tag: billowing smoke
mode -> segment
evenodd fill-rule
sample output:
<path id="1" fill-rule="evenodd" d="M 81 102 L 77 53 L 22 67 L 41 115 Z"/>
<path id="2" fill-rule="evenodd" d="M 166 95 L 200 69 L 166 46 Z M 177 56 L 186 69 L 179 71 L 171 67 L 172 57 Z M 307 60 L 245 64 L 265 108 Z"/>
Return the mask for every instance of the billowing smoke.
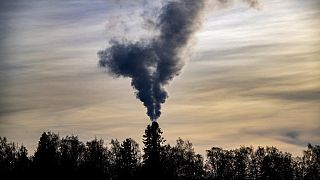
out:
<path id="1" fill-rule="evenodd" d="M 161 11 L 154 24 L 155 28 L 159 29 L 159 35 L 147 41 L 133 42 L 128 42 L 110 41 L 111 46 L 105 50 L 98 52 L 100 66 L 107 68 L 111 74 L 117 77 L 128 77 L 132 79 L 131 84 L 136 90 L 136 97 L 142 101 L 147 110 L 147 114 L 153 122 L 161 116 L 161 105 L 165 102 L 168 95 L 164 87 L 176 76 L 180 73 L 183 64 L 181 51 L 187 46 L 189 41 L 196 30 L 200 27 L 201 21 L 201 16 L 207 0 L 177 0 L 166 2 Z M 245 0 L 254 6 L 255 0 Z M 220 0 L 222 4 L 228 0 Z"/>
<path id="2" fill-rule="evenodd" d="M 147 114 L 151 120 L 155 120 L 161 116 L 161 104 L 165 102 L 168 95 L 164 87 L 171 79 L 178 75 L 182 67 L 182 64 L 179 57 L 181 51 L 187 44 L 191 36 L 198 28 L 198 20 L 200 13 L 204 7 L 204 0 L 181 0 L 168 2 L 161 8 L 161 12 L 154 25 L 159 29 L 160 33 L 157 37 L 149 41 L 130 43 L 132 42 L 123 43 L 112 41 L 110 47 L 103 51 L 98 52 L 100 59 L 100 65 L 108 68 L 111 73 L 117 76 L 129 77 L 132 79 L 131 84 L 137 91 L 135 96 L 142 101 L 147 110 Z"/>

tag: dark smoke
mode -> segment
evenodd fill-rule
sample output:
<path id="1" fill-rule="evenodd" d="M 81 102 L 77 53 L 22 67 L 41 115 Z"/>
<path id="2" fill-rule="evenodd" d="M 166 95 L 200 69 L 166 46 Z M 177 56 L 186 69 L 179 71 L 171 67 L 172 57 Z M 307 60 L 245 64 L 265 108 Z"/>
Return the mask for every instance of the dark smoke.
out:
<path id="1" fill-rule="evenodd" d="M 203 8 L 205 0 L 181 0 L 168 2 L 161 8 L 161 12 L 155 23 L 156 28 L 159 29 L 160 33 L 157 37 L 146 42 L 138 42 L 134 43 L 130 42 L 122 42 L 112 41 L 110 47 L 103 51 L 98 52 L 100 66 L 105 67 L 114 75 L 118 77 L 128 77 L 132 78 L 131 84 L 136 90 L 136 97 L 139 98 L 147 109 L 147 114 L 152 121 L 160 117 L 161 113 L 161 104 L 165 102 L 168 95 L 164 88 L 164 86 L 180 72 L 183 64 L 180 60 L 181 59 L 180 52 L 187 44 L 193 33 L 199 28 L 198 19 Z"/>
<path id="2" fill-rule="evenodd" d="M 153 122 L 161 116 L 161 104 L 165 102 L 168 95 L 164 87 L 171 80 L 180 73 L 183 64 L 181 52 L 187 45 L 193 34 L 201 26 L 201 13 L 204 11 L 207 0 L 174 0 L 168 2 L 162 7 L 159 15 L 156 21 L 151 23 L 159 30 L 159 35 L 149 41 L 131 42 L 110 41 L 110 47 L 103 51 L 98 51 L 99 59 L 99 65 L 108 69 L 111 74 L 117 77 L 129 77 L 132 79 L 131 84 L 136 90 L 136 97 L 139 98 L 147 109 L 147 114 Z M 258 0 L 240 0 L 248 3 L 249 7 L 259 8 Z M 223 4 L 231 3 L 235 0 L 217 0 L 213 2 Z"/>

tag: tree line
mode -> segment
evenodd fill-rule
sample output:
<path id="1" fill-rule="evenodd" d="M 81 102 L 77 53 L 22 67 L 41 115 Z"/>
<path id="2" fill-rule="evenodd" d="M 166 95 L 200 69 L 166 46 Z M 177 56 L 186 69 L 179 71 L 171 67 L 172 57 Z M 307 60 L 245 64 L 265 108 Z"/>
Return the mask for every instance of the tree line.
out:
<path id="1" fill-rule="evenodd" d="M 133 179 L 163 179 L 184 180 L 247 179 L 267 180 L 280 179 L 306 179 L 315 180 L 320 179 L 320 145 L 313 146 L 309 144 L 303 152 L 303 157 L 294 157 L 289 153 L 280 151 L 275 147 L 259 147 L 255 148 L 242 146 L 236 149 L 228 150 L 217 147 L 213 147 L 206 151 L 206 157 L 196 153 L 191 142 L 178 139 L 175 145 L 166 144 L 158 124 L 155 121 L 152 125 L 148 125 L 143 136 L 143 145 L 142 152 L 137 142 L 130 138 L 120 142 L 116 139 L 111 141 L 109 145 L 105 145 L 104 140 L 96 138 L 85 143 L 81 142 L 77 136 L 68 136 L 61 138 L 57 134 L 49 132 L 44 132 L 41 136 L 34 154 L 29 157 L 27 149 L 23 146 L 18 146 L 14 143 L 10 142 L 4 137 L 0 137 L 0 179 L 19 179 L 23 178 L 32 179 L 108 179 L 112 180 Z"/>

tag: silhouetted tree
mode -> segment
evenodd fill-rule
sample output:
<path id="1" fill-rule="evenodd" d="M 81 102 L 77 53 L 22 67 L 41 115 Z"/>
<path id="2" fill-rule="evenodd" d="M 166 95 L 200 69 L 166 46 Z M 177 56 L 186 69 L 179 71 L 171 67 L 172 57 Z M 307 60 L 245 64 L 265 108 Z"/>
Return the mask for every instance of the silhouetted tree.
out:
<path id="1" fill-rule="evenodd" d="M 121 146 L 120 142 L 116 139 L 115 140 L 111 140 L 110 157 L 109 161 L 110 163 L 109 171 L 112 178 L 113 179 L 120 179 L 121 167 Z"/>
<path id="2" fill-rule="evenodd" d="M 248 173 L 251 179 L 261 179 L 262 175 L 262 163 L 266 153 L 265 152 L 265 148 L 259 146 L 254 152 L 253 150 L 250 156 L 251 161 L 249 167 L 249 171 Z"/>
<path id="3" fill-rule="evenodd" d="M 13 175 L 12 173 L 15 167 L 16 163 L 16 147 L 14 143 L 9 143 L 5 137 L 4 138 L 0 137 L 0 174 L 4 176 L 5 177 L 9 177 Z"/>
<path id="4" fill-rule="evenodd" d="M 253 149 L 249 147 L 245 147 L 243 146 L 238 149 L 235 149 L 234 152 L 234 159 L 235 157 L 234 163 L 235 175 L 236 179 L 249 179 L 250 177 L 250 173 L 249 169 L 251 164 L 251 155 L 253 151 Z"/>
<path id="5" fill-rule="evenodd" d="M 319 145 L 313 146 L 310 144 L 308 144 L 308 149 L 304 151 L 303 160 L 304 167 L 303 170 L 303 175 L 304 179 L 313 180 L 320 179 L 320 147 Z"/>
<path id="6" fill-rule="evenodd" d="M 27 148 L 22 145 L 19 149 L 17 153 L 17 158 L 15 168 L 15 172 L 21 177 L 25 177 L 29 175 L 30 161 L 28 157 L 28 153 Z"/>
<path id="7" fill-rule="evenodd" d="M 140 167 L 140 163 L 141 155 L 138 144 L 133 140 L 129 138 L 129 139 L 124 140 L 121 145 L 120 152 L 121 156 L 120 161 L 120 166 L 121 172 L 120 170 L 121 179 L 124 179 L 133 178 L 137 172 L 138 168 Z"/>
<path id="8" fill-rule="evenodd" d="M 284 153 L 280 152 L 277 148 L 273 147 L 267 147 L 265 156 L 262 162 L 262 168 L 261 166 L 262 174 L 262 179 L 293 179 L 293 169 L 291 159 L 291 155 L 288 153 Z"/>
<path id="9" fill-rule="evenodd" d="M 85 151 L 83 157 L 81 170 L 83 174 L 83 178 L 84 177 L 92 179 L 105 179 L 109 177 L 108 169 L 110 164 L 109 159 L 110 156 L 107 147 L 104 146 L 104 142 L 102 139 L 98 140 L 95 137 L 95 139 L 86 143 Z"/>
<path id="10" fill-rule="evenodd" d="M 192 144 L 188 141 L 183 141 L 180 137 L 176 142 L 176 146 L 172 147 L 169 145 L 165 146 L 164 149 L 161 154 L 161 160 L 166 173 L 171 179 L 182 179 L 186 180 L 190 179 L 201 179 L 204 177 L 204 173 L 203 160 L 202 156 L 198 154 L 195 154 Z"/>
<path id="11" fill-rule="evenodd" d="M 160 179 L 164 176 L 163 168 L 160 163 L 160 154 L 163 148 L 163 145 L 165 141 L 163 137 L 161 136 L 162 132 L 157 122 L 153 122 L 152 125 L 148 125 L 143 136 L 143 140 L 144 146 L 143 150 L 144 152 L 143 157 L 143 161 L 144 175 L 147 177 L 156 179 Z"/>
<path id="12" fill-rule="evenodd" d="M 211 174 L 210 178 L 215 179 L 230 179 L 235 176 L 234 175 L 235 170 L 234 169 L 234 157 L 232 151 L 224 150 L 220 148 L 214 147 L 210 149 L 212 150 L 207 150 L 207 160 L 211 173 Z"/>
<path id="13" fill-rule="evenodd" d="M 139 169 L 142 166 L 140 165 L 141 159 L 141 153 L 137 142 L 136 142 L 132 139 L 128 138 L 121 143 L 123 144 L 120 144 L 118 140 L 112 140 L 111 142 L 111 146 L 110 150 L 111 154 L 111 158 L 110 160 L 111 164 L 110 171 L 112 175 L 112 179 L 131 179 L 136 177 L 134 176 L 137 176 Z"/>
<path id="14" fill-rule="evenodd" d="M 83 143 L 79 141 L 77 136 L 67 136 L 64 138 L 62 138 L 60 145 L 60 158 L 61 156 L 60 164 L 60 168 L 62 173 L 66 176 L 70 178 L 73 178 L 78 177 L 79 173 L 79 168 L 85 149 L 85 147 Z"/>
<path id="15" fill-rule="evenodd" d="M 294 157 L 296 158 L 292 158 L 292 162 L 294 177 L 295 180 L 299 180 L 303 179 L 304 166 L 303 161 L 301 157 Z"/>
<path id="16" fill-rule="evenodd" d="M 60 140 L 58 135 L 50 132 L 46 133 L 44 132 L 40 138 L 37 149 L 34 155 L 33 164 L 35 169 L 37 178 L 44 178 L 44 179 L 49 177 L 53 179 L 57 177 L 58 177 L 59 163 L 60 159 L 60 155 L 59 150 Z"/>

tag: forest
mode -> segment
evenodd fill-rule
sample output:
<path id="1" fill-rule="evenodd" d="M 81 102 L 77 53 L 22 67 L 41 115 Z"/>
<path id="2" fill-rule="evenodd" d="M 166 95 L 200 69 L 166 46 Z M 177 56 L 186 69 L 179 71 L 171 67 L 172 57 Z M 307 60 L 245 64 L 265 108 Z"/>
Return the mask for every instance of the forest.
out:
<path id="1" fill-rule="evenodd" d="M 154 122 L 150 125 L 148 125 L 143 136 L 143 146 L 141 149 L 135 140 L 128 138 L 121 142 L 117 140 L 111 140 L 110 144 L 106 144 L 102 139 L 94 139 L 85 143 L 80 141 L 77 136 L 68 136 L 60 138 L 59 135 L 51 132 L 44 132 L 41 136 L 36 150 L 33 155 L 29 155 L 26 147 L 17 145 L 13 142 L 9 142 L 6 137 L 0 137 L 0 179 L 100 179 L 120 180 L 125 179 L 160 179 L 185 180 L 246 179 L 259 179 L 263 180 L 284 179 L 306 179 L 315 180 L 320 179 L 320 146 L 309 144 L 303 152 L 302 157 L 293 157 L 290 153 L 281 151 L 275 147 L 262 147 L 242 146 L 236 149 L 226 150 L 219 147 L 213 147 L 207 150 L 205 157 L 195 152 L 192 143 L 178 138 L 175 145 L 166 144 L 158 123 Z"/>

